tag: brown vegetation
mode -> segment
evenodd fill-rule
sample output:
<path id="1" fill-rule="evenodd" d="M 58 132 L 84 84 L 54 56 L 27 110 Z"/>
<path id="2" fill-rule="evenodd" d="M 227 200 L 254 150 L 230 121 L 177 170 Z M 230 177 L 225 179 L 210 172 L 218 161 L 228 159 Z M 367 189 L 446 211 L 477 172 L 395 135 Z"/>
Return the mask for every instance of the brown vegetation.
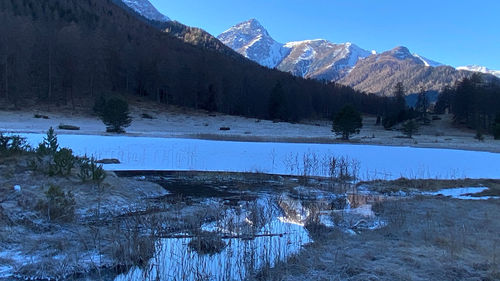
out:
<path id="1" fill-rule="evenodd" d="M 304 251 L 273 269 L 268 269 L 260 273 L 258 280 L 437 280 L 498 280 L 500 276 L 500 240 L 496 234 L 500 231 L 500 222 L 494 217 L 500 210 L 499 200 L 483 202 L 446 199 L 417 198 L 400 201 L 384 201 L 376 209 L 388 222 L 387 227 L 374 231 L 364 231 L 358 235 L 354 235 L 333 231 L 323 235 L 321 239 L 306 247 Z"/>

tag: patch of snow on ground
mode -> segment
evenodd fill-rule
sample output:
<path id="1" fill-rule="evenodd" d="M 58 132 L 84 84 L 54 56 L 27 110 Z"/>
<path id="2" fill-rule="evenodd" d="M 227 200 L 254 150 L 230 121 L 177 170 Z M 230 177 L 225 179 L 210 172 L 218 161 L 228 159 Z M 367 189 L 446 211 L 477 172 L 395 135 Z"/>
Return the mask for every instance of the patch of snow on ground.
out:
<path id="1" fill-rule="evenodd" d="M 489 189 L 486 187 L 466 187 L 464 188 L 457 188 L 445 189 L 435 192 L 424 193 L 427 195 L 440 196 L 452 197 L 451 198 L 466 200 L 482 200 L 495 199 L 499 199 L 500 197 L 486 196 L 476 197 L 472 195 L 480 193 Z"/>
<path id="2" fill-rule="evenodd" d="M 442 66 L 443 64 L 428 59 L 417 54 L 413 54 L 413 56 L 422 61 L 426 67 L 430 67 L 428 66 L 435 67 Z"/>

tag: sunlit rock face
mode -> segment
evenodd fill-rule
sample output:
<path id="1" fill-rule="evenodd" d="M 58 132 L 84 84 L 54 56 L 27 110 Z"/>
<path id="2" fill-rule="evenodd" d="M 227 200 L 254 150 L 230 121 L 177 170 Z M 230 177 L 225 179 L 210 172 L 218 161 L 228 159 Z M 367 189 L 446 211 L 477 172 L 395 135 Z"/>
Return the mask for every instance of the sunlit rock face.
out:
<path id="1" fill-rule="evenodd" d="M 224 44 L 246 57 L 266 67 L 273 68 L 277 66 L 290 51 L 272 38 L 264 27 L 256 20 L 254 19 L 239 24 L 233 27 L 216 37 Z"/>
<path id="2" fill-rule="evenodd" d="M 360 48 L 354 44 L 350 43 L 344 43 L 336 44 L 323 39 L 299 41 L 282 44 L 273 39 L 265 28 L 256 20 L 253 19 L 248 21 L 238 24 L 218 36 L 219 40 L 229 47 L 246 57 L 264 66 L 271 68 L 276 68 L 283 71 L 288 72 L 300 77 L 331 81 L 337 80 L 348 74 L 359 60 L 370 56 L 371 52 Z"/>

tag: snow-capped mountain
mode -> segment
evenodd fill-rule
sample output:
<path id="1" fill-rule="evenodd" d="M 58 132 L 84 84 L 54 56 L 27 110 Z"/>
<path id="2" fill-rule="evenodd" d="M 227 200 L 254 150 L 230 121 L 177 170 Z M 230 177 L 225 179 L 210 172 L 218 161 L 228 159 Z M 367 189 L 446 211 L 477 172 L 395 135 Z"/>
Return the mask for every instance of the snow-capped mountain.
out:
<path id="1" fill-rule="evenodd" d="M 251 19 L 251 20 L 241 23 L 231 28 L 218 36 L 217 38 L 223 43 L 244 56 L 266 67 L 273 68 L 279 64 L 288 53 L 288 49 L 284 48 L 283 45 L 274 40 L 263 26 L 256 19 Z"/>
<path id="2" fill-rule="evenodd" d="M 281 70 L 297 76 L 341 83 L 363 91 L 388 95 L 392 93 L 395 84 L 403 82 L 407 93 L 417 93 L 422 89 L 439 91 L 443 86 L 452 84 L 456 81 L 470 75 L 470 72 L 455 69 L 417 54 L 412 54 L 408 48 L 400 46 L 388 51 L 380 53 L 363 49 L 351 43 L 344 43 L 336 44 L 322 39 L 293 42 L 282 44 L 275 41 L 256 19 L 238 24 L 222 34 L 217 38 L 224 44 L 246 57 L 264 66 Z M 468 70 L 492 73 L 493 72 L 480 68 L 473 68 Z"/>
<path id="3" fill-rule="evenodd" d="M 500 71 L 474 65 L 459 67 L 455 69 L 415 53 L 411 53 L 408 48 L 400 46 L 388 51 L 380 53 L 363 49 L 352 43 L 333 43 L 323 39 L 298 41 L 282 44 L 273 39 L 265 28 L 254 18 L 236 25 L 216 37 L 225 45 L 242 55 L 264 66 L 281 70 L 300 77 L 331 81 L 338 81 L 352 86 L 361 90 L 383 93 L 388 91 L 380 87 L 380 78 L 390 73 L 399 75 L 386 77 L 383 79 L 392 79 L 398 76 L 409 83 L 410 91 L 420 90 L 416 86 L 434 90 L 444 85 L 443 83 L 449 81 L 453 82 L 468 75 L 465 71 L 489 74 L 500 77 Z M 365 73 L 361 70 L 351 74 L 358 64 L 371 71 L 382 71 L 378 72 Z M 450 77 L 439 77 L 440 75 L 450 75 Z"/>
<path id="4" fill-rule="evenodd" d="M 352 43 L 336 44 L 321 39 L 293 42 L 281 44 L 276 41 L 271 37 L 266 29 L 256 20 L 253 19 L 234 26 L 217 37 L 222 42 L 234 50 L 246 57 L 266 67 L 275 68 L 303 77 L 332 81 L 337 80 L 349 73 L 355 65 L 359 59 L 370 56 L 371 52 L 362 49 Z"/>
<path id="5" fill-rule="evenodd" d="M 468 65 L 470 66 L 465 66 L 457 67 L 458 70 L 463 70 L 482 73 L 495 75 L 495 76 L 500 78 L 500 70 L 491 70 L 483 66 L 473 65 Z"/>
<path id="6" fill-rule="evenodd" d="M 292 42 L 285 44 L 285 48 L 289 49 L 289 55 L 284 58 L 277 68 L 283 71 L 289 72 L 297 76 L 331 81 L 335 81 L 347 75 L 354 67 L 358 61 L 371 55 L 371 52 L 360 48 L 352 43 L 335 44 L 322 39 L 310 40 L 296 42 Z"/>
<path id="7" fill-rule="evenodd" d="M 124 4 L 125 4 L 139 14 L 148 19 L 151 20 L 162 22 L 170 21 L 170 19 L 166 16 L 161 13 L 147 0 L 122 0 Z"/>

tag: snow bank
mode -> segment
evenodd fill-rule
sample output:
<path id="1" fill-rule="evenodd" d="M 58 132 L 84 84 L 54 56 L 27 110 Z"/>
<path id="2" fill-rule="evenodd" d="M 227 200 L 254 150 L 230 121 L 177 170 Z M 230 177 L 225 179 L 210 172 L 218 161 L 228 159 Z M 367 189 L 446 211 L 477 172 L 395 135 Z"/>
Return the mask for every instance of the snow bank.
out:
<path id="1" fill-rule="evenodd" d="M 250 142 L 215 141 L 192 139 L 78 135 L 58 135 L 61 147 L 69 147 L 78 155 L 94 156 L 99 159 L 108 158 L 118 158 L 122 164 L 104 166 L 109 170 L 181 170 L 244 172 L 258 172 L 289 175 L 297 175 L 303 172 L 303 155 L 314 155 L 318 160 L 330 156 L 345 156 L 360 162 L 359 176 L 362 180 L 408 178 L 439 178 L 443 179 L 466 178 L 500 178 L 500 154 L 495 153 L 442 149 L 363 145 L 337 144 L 260 143 Z M 24 134 L 30 144 L 35 145 L 43 140 L 44 134 Z M 309 175 L 326 176 L 325 169 L 312 169 Z"/>

